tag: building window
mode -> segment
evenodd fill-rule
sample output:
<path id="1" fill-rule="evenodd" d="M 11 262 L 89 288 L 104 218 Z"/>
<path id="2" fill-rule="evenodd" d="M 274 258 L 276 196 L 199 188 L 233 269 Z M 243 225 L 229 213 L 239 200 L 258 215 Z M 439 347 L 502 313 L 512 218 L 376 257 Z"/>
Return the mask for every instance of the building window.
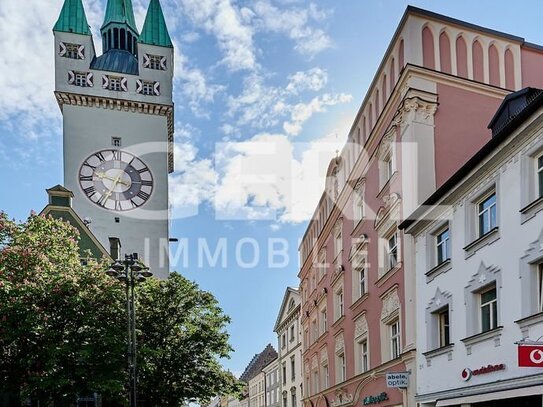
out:
<path id="1" fill-rule="evenodd" d="M 293 324 L 290 328 L 290 340 L 291 342 L 294 341 L 295 337 L 295 327 Z"/>
<path id="2" fill-rule="evenodd" d="M 392 177 L 393 173 L 393 168 L 392 155 L 389 155 L 385 157 L 383 161 L 384 165 L 385 175 L 385 180 L 387 181 Z"/>
<path id="3" fill-rule="evenodd" d="M 335 293 L 335 320 L 336 320 L 343 316 L 344 310 L 344 300 L 343 287 L 340 287 Z"/>
<path id="4" fill-rule="evenodd" d="M 295 356 L 291 356 L 290 360 L 291 368 L 291 379 L 292 381 L 295 380 L 296 375 L 295 368 Z"/>
<path id="5" fill-rule="evenodd" d="M 321 334 L 327 331 L 327 312 L 326 308 L 325 308 L 321 310 L 320 321 L 320 332 Z"/>
<path id="6" fill-rule="evenodd" d="M 357 290 L 358 298 L 362 297 L 367 291 L 367 278 L 366 265 L 364 261 L 359 267 L 355 268 L 357 285 Z"/>
<path id="7" fill-rule="evenodd" d="M 297 400 L 295 391 L 296 390 L 292 391 L 291 395 L 291 399 L 292 407 L 296 407 Z"/>
<path id="8" fill-rule="evenodd" d="M 346 379 L 346 363 L 345 354 L 346 353 L 342 352 L 338 354 L 337 355 L 337 371 L 338 383 L 344 382 Z"/>
<path id="9" fill-rule="evenodd" d="M 315 342 L 318 338 L 319 335 L 318 332 L 317 320 L 315 318 L 312 322 L 312 342 Z"/>
<path id="10" fill-rule="evenodd" d="M 334 240 L 335 258 L 337 258 L 340 254 L 342 250 L 342 232 L 341 221 L 339 221 L 334 236 Z M 341 260 L 339 260 L 339 264 L 341 264 Z"/>
<path id="11" fill-rule="evenodd" d="M 123 80 L 124 78 L 117 76 L 112 76 L 108 75 L 107 78 L 107 88 L 108 90 L 117 91 L 123 91 L 127 90 L 126 85 L 126 80 L 127 79 Z M 123 86 L 123 82 L 124 84 L 126 86 Z"/>
<path id="12" fill-rule="evenodd" d="M 353 213 L 355 225 L 364 218 L 365 214 L 364 195 L 364 191 L 362 186 L 360 186 L 354 190 L 353 197 Z"/>
<path id="13" fill-rule="evenodd" d="M 495 285 L 479 293 L 480 299 L 480 304 L 481 332 L 485 332 L 497 328 L 498 324 L 496 287 Z"/>
<path id="14" fill-rule="evenodd" d="M 362 338 L 356 342 L 358 358 L 357 364 L 358 372 L 361 373 L 365 372 L 369 370 L 369 364 L 368 341 L 366 337 Z"/>
<path id="15" fill-rule="evenodd" d="M 156 70 L 165 70 L 167 69 L 166 62 L 166 57 L 162 56 L 149 54 L 145 54 L 144 57 L 143 66 L 146 68 Z"/>
<path id="16" fill-rule="evenodd" d="M 147 95 L 153 95 L 154 93 L 153 86 L 154 88 L 154 82 L 147 81 L 143 81 L 142 84 L 142 94 Z"/>
<path id="17" fill-rule="evenodd" d="M 324 390 L 328 388 L 329 386 L 329 368 L 327 363 L 324 363 L 322 366 L 322 389 Z"/>
<path id="18" fill-rule="evenodd" d="M 287 384 L 286 383 L 287 373 L 286 362 L 283 362 L 282 365 L 282 377 L 283 385 Z"/>
<path id="19" fill-rule="evenodd" d="M 117 147 L 121 147 L 122 145 L 122 141 L 121 137 L 112 137 L 112 146 Z"/>
<path id="20" fill-rule="evenodd" d="M 484 235 L 497 226 L 496 199 L 496 195 L 494 191 L 492 194 L 486 197 L 477 204 L 478 213 L 479 229 L 479 237 Z"/>
<path id="21" fill-rule="evenodd" d="M 387 246 L 386 251 L 387 249 L 387 263 L 386 263 L 389 270 L 393 268 L 397 265 L 398 261 L 398 254 L 397 235 L 398 234 L 394 233 L 387 240 Z"/>
<path id="22" fill-rule="evenodd" d="M 88 86 L 87 77 L 87 73 L 81 72 L 75 72 L 75 79 L 74 84 L 77 86 L 83 87 L 87 87 Z"/>
<path id="23" fill-rule="evenodd" d="M 84 59 L 84 46 L 80 45 L 81 44 L 67 43 L 61 42 L 60 45 L 60 56 L 63 57 L 73 59 Z"/>
<path id="24" fill-rule="evenodd" d="M 439 343 L 439 347 L 443 347 L 450 344 L 450 337 L 449 314 L 449 308 L 448 306 L 441 310 L 437 312 L 438 326 Z"/>
<path id="25" fill-rule="evenodd" d="M 538 157 L 537 162 L 537 171 L 538 193 L 540 198 L 543 197 L 543 155 L 542 155 Z"/>
<path id="26" fill-rule="evenodd" d="M 283 350 L 286 346 L 286 333 L 283 333 L 281 337 L 281 347 Z"/>
<path id="27" fill-rule="evenodd" d="M 437 259 L 437 264 L 440 264 L 449 259 L 450 259 L 450 237 L 449 230 L 448 228 L 436 234 Z"/>
<path id="28" fill-rule="evenodd" d="M 537 267 L 537 275 L 538 303 L 538 310 L 539 312 L 543 312 L 543 264 L 539 264 Z"/>
<path id="29" fill-rule="evenodd" d="M 317 267 L 319 271 L 319 280 L 323 278 L 326 274 L 326 268 L 327 264 L 326 263 L 326 249 L 324 248 L 319 252 L 318 261 L 318 265 Z"/>
<path id="30" fill-rule="evenodd" d="M 396 320 L 389 324 L 390 334 L 391 357 L 393 359 L 394 359 L 400 356 L 401 350 L 400 333 L 400 329 L 399 320 Z"/>
<path id="31" fill-rule="evenodd" d="M 285 391 L 283 394 L 283 407 L 288 407 L 287 402 L 287 394 Z"/>
<path id="32" fill-rule="evenodd" d="M 319 391 L 319 377 L 318 370 L 315 370 L 313 373 L 313 394 L 317 394 Z"/>

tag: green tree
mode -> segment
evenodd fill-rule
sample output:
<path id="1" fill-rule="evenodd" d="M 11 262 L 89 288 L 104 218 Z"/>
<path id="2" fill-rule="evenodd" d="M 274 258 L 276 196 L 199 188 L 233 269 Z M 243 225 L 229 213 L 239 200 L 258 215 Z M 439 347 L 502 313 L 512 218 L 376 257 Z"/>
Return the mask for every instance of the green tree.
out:
<path id="1" fill-rule="evenodd" d="M 145 400 L 148 406 L 178 407 L 189 401 L 206 401 L 217 395 L 236 394 L 242 389 L 237 379 L 220 365 L 220 358 L 228 358 L 232 350 L 228 342 L 229 336 L 225 329 L 230 320 L 223 312 L 214 296 L 207 292 L 200 290 L 198 286 L 176 273 L 171 273 L 168 280 L 162 281 L 151 279 L 140 286 L 137 292 L 138 313 L 137 324 L 140 328 L 138 337 L 139 389 L 140 397 Z"/>
<path id="2" fill-rule="evenodd" d="M 104 274 L 104 265 L 90 259 L 86 265 L 82 265 L 78 249 L 78 235 L 76 229 L 63 221 L 32 215 L 21 225 L 10 220 L 1 212 L 0 217 L 0 389 L 18 395 L 23 399 L 55 400 L 60 406 L 63 400 L 68 404 L 73 402 L 77 396 L 97 392 L 113 400 L 124 400 L 126 378 L 125 367 L 125 322 L 123 294 L 114 281 Z"/>

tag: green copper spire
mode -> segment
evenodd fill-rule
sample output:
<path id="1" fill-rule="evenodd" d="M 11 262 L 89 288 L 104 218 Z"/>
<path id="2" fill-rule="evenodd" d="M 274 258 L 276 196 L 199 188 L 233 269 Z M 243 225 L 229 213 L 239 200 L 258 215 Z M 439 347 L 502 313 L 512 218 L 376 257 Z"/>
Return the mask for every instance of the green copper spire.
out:
<path id="1" fill-rule="evenodd" d="M 159 0 L 151 0 L 147 13 L 142 31 L 139 40 L 141 43 L 166 47 L 173 47 L 168 31 L 163 13 Z"/>
<path id="2" fill-rule="evenodd" d="M 81 0 L 65 0 L 59 17 L 53 29 L 53 31 L 67 32 L 88 35 L 92 34 L 91 33 L 84 10 L 83 5 Z"/>
<path id="3" fill-rule="evenodd" d="M 131 0 L 108 0 L 106 10 L 104 21 L 102 26 L 102 30 L 110 23 L 126 24 L 130 28 L 136 33 L 138 32 L 135 21 L 133 9 Z"/>

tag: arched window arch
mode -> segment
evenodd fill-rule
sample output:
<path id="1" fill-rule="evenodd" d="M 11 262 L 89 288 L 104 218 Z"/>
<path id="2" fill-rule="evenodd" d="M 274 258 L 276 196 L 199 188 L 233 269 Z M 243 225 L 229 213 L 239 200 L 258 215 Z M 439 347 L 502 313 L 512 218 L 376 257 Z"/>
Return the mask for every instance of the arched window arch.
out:
<path id="1" fill-rule="evenodd" d="M 373 128 L 373 106 L 371 102 L 369 105 L 368 111 L 369 127 L 369 132 L 368 132 L 370 135 Z"/>
<path id="2" fill-rule="evenodd" d="M 400 42 L 399 47 L 398 57 L 399 67 L 399 71 L 401 72 L 404 66 L 404 43 L 403 38 Z"/>
<path id="3" fill-rule="evenodd" d="M 468 78 L 468 69 L 467 52 L 467 48 L 465 40 L 462 36 L 458 36 L 456 40 L 457 66 L 457 75 L 464 78 Z"/>
<path id="4" fill-rule="evenodd" d="M 394 87 L 395 83 L 395 59 L 393 58 L 391 59 L 390 70 L 390 85 L 391 91 Z"/>
<path id="5" fill-rule="evenodd" d="M 472 60 L 473 66 L 473 79 L 480 82 L 484 82 L 484 66 L 483 49 L 481 44 L 478 40 L 474 40 L 472 47 L 473 61 Z"/>
<path id="6" fill-rule="evenodd" d="M 380 113 L 380 93 L 378 89 L 376 90 L 375 99 L 375 120 L 377 121 L 378 118 Z"/>
<path id="7" fill-rule="evenodd" d="M 515 80 L 514 63 L 514 59 L 512 51 L 508 47 L 505 52 L 505 87 L 510 90 L 515 90 Z"/>
<path id="8" fill-rule="evenodd" d="M 496 86 L 500 86 L 500 73 L 499 58 L 498 51 L 495 45 L 491 44 L 488 50 L 489 64 L 489 78 L 490 84 Z"/>
<path id="9" fill-rule="evenodd" d="M 425 26 L 422 32 L 423 58 L 423 66 L 431 69 L 435 69 L 434 41 L 432 32 L 428 26 Z"/>
<path id="10" fill-rule="evenodd" d="M 451 50 L 449 37 L 444 30 L 440 35 L 439 40 L 440 62 L 440 68 L 442 72 L 448 73 L 452 73 L 451 64 Z"/>
<path id="11" fill-rule="evenodd" d="M 383 77 L 382 85 L 382 89 L 383 107 L 384 107 L 386 103 L 388 95 L 387 90 L 387 77 L 386 72 Z"/>

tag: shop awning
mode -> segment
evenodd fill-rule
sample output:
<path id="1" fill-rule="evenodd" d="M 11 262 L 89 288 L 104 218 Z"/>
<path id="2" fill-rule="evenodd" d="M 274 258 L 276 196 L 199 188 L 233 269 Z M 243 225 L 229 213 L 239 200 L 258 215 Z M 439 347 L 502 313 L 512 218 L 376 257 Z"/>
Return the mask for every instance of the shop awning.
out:
<path id="1" fill-rule="evenodd" d="M 454 405 L 469 404 L 493 400 L 513 398 L 534 395 L 539 395 L 543 394 L 543 384 L 538 386 L 534 386 L 516 389 L 473 395 L 447 399 L 437 401 L 436 407 L 452 406 Z"/>

